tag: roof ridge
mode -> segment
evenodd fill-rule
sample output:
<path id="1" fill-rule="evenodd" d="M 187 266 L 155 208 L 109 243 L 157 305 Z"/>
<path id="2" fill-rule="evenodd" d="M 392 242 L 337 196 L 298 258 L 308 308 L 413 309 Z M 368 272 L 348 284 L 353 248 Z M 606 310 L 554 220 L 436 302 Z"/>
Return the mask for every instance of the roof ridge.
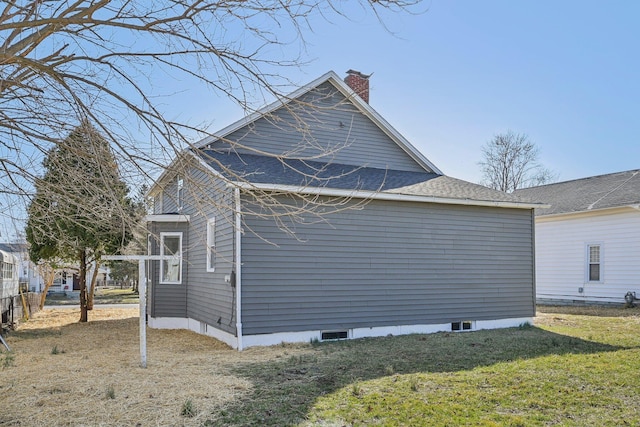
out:
<path id="1" fill-rule="evenodd" d="M 603 174 L 590 176 L 563 181 L 551 183 L 535 186 L 522 188 L 515 191 L 520 191 L 545 187 L 564 184 L 571 183 L 579 181 L 583 181 L 616 175 L 631 173 L 637 174 L 640 170 L 640 169 L 632 169 L 630 170 L 614 172 Z"/>

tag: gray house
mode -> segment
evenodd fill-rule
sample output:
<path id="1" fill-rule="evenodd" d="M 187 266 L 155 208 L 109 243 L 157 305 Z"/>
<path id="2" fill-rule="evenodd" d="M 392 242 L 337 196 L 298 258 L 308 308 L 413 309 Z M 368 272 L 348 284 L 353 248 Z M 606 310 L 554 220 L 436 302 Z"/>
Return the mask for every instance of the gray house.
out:
<path id="1" fill-rule="evenodd" d="M 533 205 L 514 196 L 446 176 L 368 105 L 368 76 L 351 70 L 344 81 L 331 71 L 282 100 L 224 129 L 185 152 L 164 172 L 149 193 L 154 199 L 154 214 L 149 216 L 149 252 L 161 259 L 151 264 L 149 296 L 149 326 L 159 328 L 185 328 L 220 339 L 235 348 L 291 342 L 518 326 L 535 316 Z"/>
<path id="2" fill-rule="evenodd" d="M 536 241 L 537 299 L 541 302 L 586 303 L 625 303 L 625 295 L 630 292 L 640 295 L 640 170 L 631 170 L 518 190 L 517 195 L 549 204 L 549 207 L 536 209 Z"/>

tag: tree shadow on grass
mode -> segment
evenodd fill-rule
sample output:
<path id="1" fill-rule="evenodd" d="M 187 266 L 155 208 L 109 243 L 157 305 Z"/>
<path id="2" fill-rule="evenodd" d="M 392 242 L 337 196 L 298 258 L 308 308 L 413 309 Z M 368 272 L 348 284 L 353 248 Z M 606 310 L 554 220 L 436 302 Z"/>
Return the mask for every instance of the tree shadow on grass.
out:
<path id="1" fill-rule="evenodd" d="M 295 425 L 303 421 L 317 398 L 340 389 L 356 381 L 365 381 L 395 374 L 457 372 L 497 363 L 550 355 L 583 354 L 616 351 L 624 348 L 553 333 L 532 326 L 526 327 L 466 333 L 445 333 L 364 339 L 321 343 L 309 345 L 308 352 L 282 360 L 244 364 L 234 368 L 232 374 L 247 377 L 254 385 L 254 391 L 245 398 L 212 414 L 204 426 L 238 426 L 261 425 L 284 426 Z"/>

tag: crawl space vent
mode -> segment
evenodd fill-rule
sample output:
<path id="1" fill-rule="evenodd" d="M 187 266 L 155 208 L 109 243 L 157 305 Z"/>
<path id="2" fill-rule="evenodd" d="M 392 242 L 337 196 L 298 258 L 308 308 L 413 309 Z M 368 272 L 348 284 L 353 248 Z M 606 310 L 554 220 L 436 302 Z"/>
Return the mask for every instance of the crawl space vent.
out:
<path id="1" fill-rule="evenodd" d="M 321 334 L 321 338 L 323 341 L 326 340 L 330 340 L 347 339 L 348 337 L 348 332 L 346 331 L 323 331 Z"/>
<path id="2" fill-rule="evenodd" d="M 471 321 L 460 321 L 458 322 L 452 322 L 451 325 L 451 330 L 454 331 L 468 330 L 472 330 L 473 322 Z"/>

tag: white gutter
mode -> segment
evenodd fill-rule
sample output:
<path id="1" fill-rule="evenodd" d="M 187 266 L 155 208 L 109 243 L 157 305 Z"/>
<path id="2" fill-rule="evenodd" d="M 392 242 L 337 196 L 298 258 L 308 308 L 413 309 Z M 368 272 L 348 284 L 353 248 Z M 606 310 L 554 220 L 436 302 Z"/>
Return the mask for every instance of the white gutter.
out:
<path id="1" fill-rule="evenodd" d="M 242 235 L 241 222 L 241 212 L 240 189 L 236 187 L 234 190 L 235 204 L 235 255 L 235 281 L 236 303 L 236 321 L 237 347 L 238 351 L 243 351 L 242 320 L 242 303 L 241 299 L 242 283 L 241 269 L 242 264 L 241 259 L 241 239 Z"/>
<path id="2" fill-rule="evenodd" d="M 551 205 L 521 202 L 491 201 L 464 199 L 447 198 L 431 196 L 410 195 L 397 193 L 369 191 L 313 187 L 304 187 L 285 185 L 252 183 L 242 182 L 236 182 L 228 184 L 238 189 L 253 190 L 264 190 L 325 196 L 351 198 L 394 201 L 400 201 L 430 203 L 477 206 L 529 209 L 538 208 L 547 208 Z"/>

